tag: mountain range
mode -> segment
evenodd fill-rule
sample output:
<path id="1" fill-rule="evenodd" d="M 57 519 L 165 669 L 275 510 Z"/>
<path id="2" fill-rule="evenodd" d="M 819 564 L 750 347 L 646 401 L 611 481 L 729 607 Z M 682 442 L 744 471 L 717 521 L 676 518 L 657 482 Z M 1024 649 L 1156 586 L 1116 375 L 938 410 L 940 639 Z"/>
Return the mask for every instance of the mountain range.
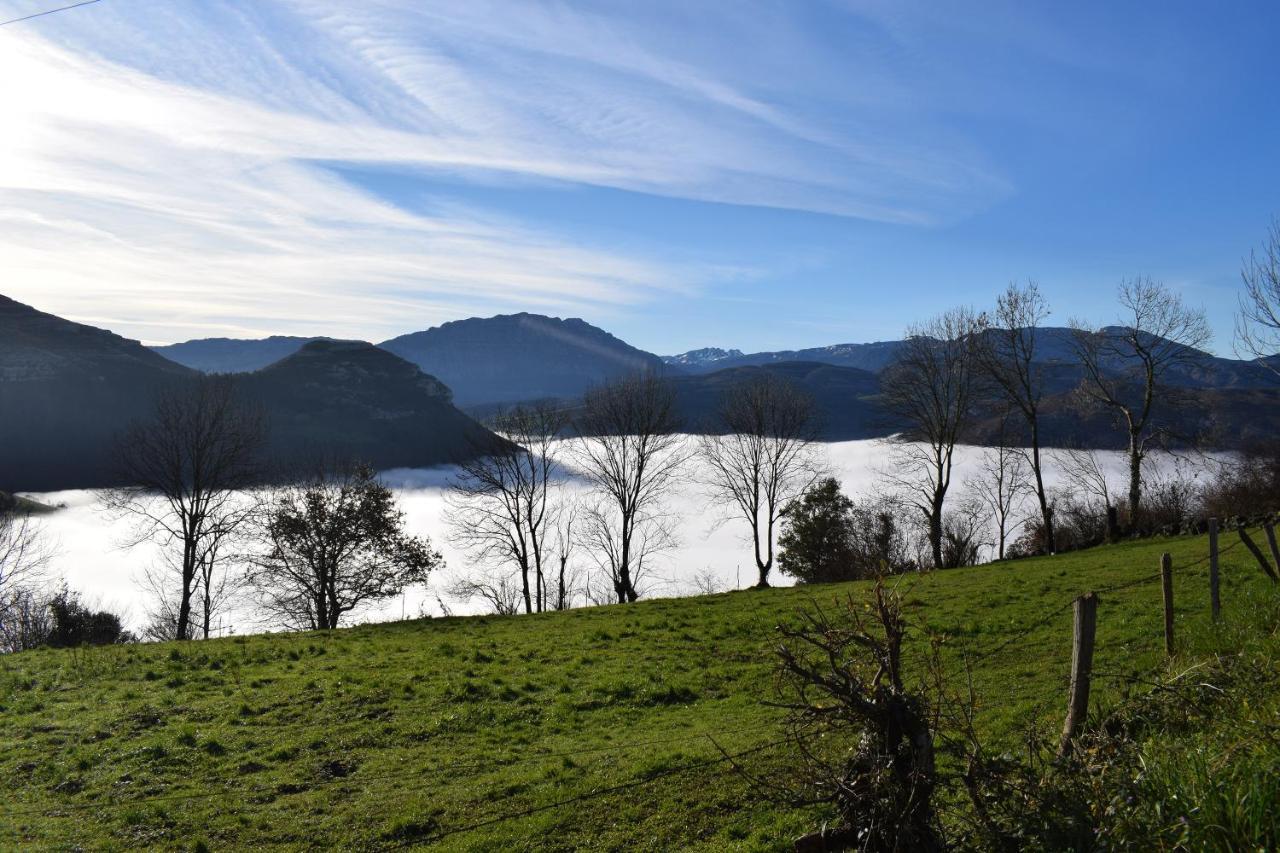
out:
<path id="1" fill-rule="evenodd" d="M 0 488 L 12 492 L 114 485 L 113 442 L 127 425 L 148 415 L 158 393 L 196 379 L 198 372 L 113 333 L 62 319 L 0 296 Z M 237 391 L 266 414 L 270 458 L 278 468 L 307 463 L 320 455 L 356 458 L 379 467 L 422 467 L 459 461 L 497 437 L 454 406 L 449 387 L 398 356 L 367 343 L 310 339 L 290 354 L 260 370 L 242 375 Z"/>
<path id="2" fill-rule="evenodd" d="M 158 390 L 202 373 L 242 373 L 238 387 L 270 415 L 273 454 L 282 461 L 319 451 L 342 451 L 381 467 L 430 465 L 456 461 L 494 437 L 475 420 L 518 401 L 557 400 L 571 406 L 591 386 L 636 371 L 657 371 L 671 378 L 687 430 L 713 430 L 715 408 L 726 387 L 763 371 L 795 383 L 814 398 L 825 440 L 845 440 L 884 436 L 902 429 L 880 406 L 880 375 L 898 356 L 905 342 L 889 341 L 756 353 L 710 347 L 664 358 L 645 352 L 586 322 L 525 313 L 456 321 L 375 344 L 318 337 L 274 337 L 256 340 L 204 339 L 150 349 L 107 331 L 67 321 L 0 297 L 0 489 L 41 490 L 108 483 L 110 439 L 126 424 L 144 413 Z M 1166 418 L 1174 434 L 1206 438 L 1213 447 L 1233 448 L 1280 432 L 1280 381 L 1259 364 L 1200 353 L 1193 364 L 1179 368 L 1166 378 L 1182 404 Z M 1073 393 L 1084 375 L 1072 352 L 1070 328 L 1040 328 L 1036 345 L 1046 389 L 1043 432 L 1047 444 L 1114 447 L 1119 435 L 1105 412 L 1080 411 Z M 995 439 L 998 419 L 990 412 L 965 438 L 979 444 Z"/>
<path id="3" fill-rule="evenodd" d="M 462 406 L 507 403 L 543 398 L 575 398 L 595 384 L 629 373 L 664 369 L 663 361 L 578 318 L 565 319 L 524 313 L 456 321 L 382 342 L 377 346 L 414 364 L 452 389 L 457 403 Z M 180 364 L 207 373 L 256 371 L 298 350 L 316 338 L 274 337 L 260 340 L 203 339 L 154 348 L 156 352 Z"/>

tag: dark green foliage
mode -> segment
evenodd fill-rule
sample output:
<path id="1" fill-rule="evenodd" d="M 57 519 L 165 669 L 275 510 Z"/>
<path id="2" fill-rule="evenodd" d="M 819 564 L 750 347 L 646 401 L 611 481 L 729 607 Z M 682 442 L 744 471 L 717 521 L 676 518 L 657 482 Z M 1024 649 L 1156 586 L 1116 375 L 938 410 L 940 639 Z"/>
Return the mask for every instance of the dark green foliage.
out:
<path id="1" fill-rule="evenodd" d="M 817 483 L 800 498 L 785 507 L 779 540 L 779 567 L 781 572 L 805 583 L 820 583 L 854 579 L 858 578 L 853 547 L 854 530 L 853 503 L 840 489 L 840 484 L 833 478 L 827 478 Z"/>
<path id="2" fill-rule="evenodd" d="M 409 584 L 425 582 L 429 573 L 443 562 L 427 541 L 404 533 L 404 514 L 399 510 L 394 493 L 377 479 L 376 473 L 367 466 L 357 466 L 335 474 L 323 471 L 302 485 L 278 490 L 272 499 L 264 533 L 272 549 L 258 561 L 249 579 L 261 592 L 263 606 L 290 627 L 309 629 L 336 629 L 342 616 L 361 605 L 399 595 Z"/>
<path id="3" fill-rule="evenodd" d="M 109 645 L 132 641 L 132 635 L 123 630 L 120 617 L 107 611 L 94 611 L 82 604 L 78 595 L 63 588 L 49 603 L 53 626 L 47 642 L 52 648 L 66 648 L 87 645 L 96 646 Z"/>
<path id="4" fill-rule="evenodd" d="M 836 479 L 828 478 L 818 482 L 799 499 L 790 503 L 784 510 L 779 541 L 779 570 L 803 583 L 823 583 L 864 579 L 901 572 L 911 566 L 906 537 L 891 506 L 875 501 L 856 503 L 844 495 Z"/>

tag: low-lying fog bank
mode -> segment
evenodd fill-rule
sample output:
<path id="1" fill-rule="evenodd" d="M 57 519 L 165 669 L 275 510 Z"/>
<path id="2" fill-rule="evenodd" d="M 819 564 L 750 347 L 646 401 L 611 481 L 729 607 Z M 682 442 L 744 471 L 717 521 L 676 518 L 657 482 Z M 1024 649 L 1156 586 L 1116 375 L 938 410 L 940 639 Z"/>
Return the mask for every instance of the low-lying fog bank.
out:
<path id="1" fill-rule="evenodd" d="M 141 583 L 145 567 L 158 561 L 155 546 L 124 547 L 129 534 L 128 521 L 113 522 L 100 509 L 93 491 L 69 491 L 34 495 L 38 500 L 67 507 L 41 521 L 56 551 L 48 573 L 51 584 L 64 580 L 90 603 L 119 612 L 134 629 L 146 621 L 147 595 Z M 693 594 L 713 580 L 721 589 L 750 586 L 755 580 L 755 568 L 744 522 L 733 519 L 718 525 L 720 509 L 709 504 L 705 491 L 697 485 L 700 466 L 691 462 L 686 487 L 671 492 L 669 501 L 679 539 L 679 547 L 659 559 L 644 588 L 646 596 L 659 597 Z M 397 491 L 411 532 L 428 538 L 445 557 L 446 569 L 434 576 L 426 587 L 410 589 L 403 597 L 357 614 L 353 622 L 442 614 L 441 602 L 455 614 L 483 611 L 483 603 L 453 601 L 446 592 L 451 580 L 468 571 L 470 559 L 448 544 L 444 516 L 444 495 L 452 469 L 397 469 L 383 472 L 383 480 Z M 820 451 L 830 471 L 852 497 L 878 488 L 891 450 L 882 440 L 863 440 L 820 445 Z M 958 447 L 952 494 L 959 499 L 967 479 L 979 475 L 984 448 Z M 1126 458 L 1119 452 L 1097 453 L 1117 494 L 1125 489 Z M 275 627 L 257 620 L 247 604 L 223 622 L 223 628 L 245 633 Z M 1061 468 L 1050 460 L 1046 472 L 1050 487 L 1064 483 Z M 1153 456 L 1149 462 L 1152 473 L 1175 464 L 1168 457 Z M 583 572 L 591 568 L 589 556 L 581 546 L 577 554 Z M 775 572 L 774 582 L 780 586 L 791 582 Z M 573 483 L 569 488 L 580 491 L 585 487 Z"/>

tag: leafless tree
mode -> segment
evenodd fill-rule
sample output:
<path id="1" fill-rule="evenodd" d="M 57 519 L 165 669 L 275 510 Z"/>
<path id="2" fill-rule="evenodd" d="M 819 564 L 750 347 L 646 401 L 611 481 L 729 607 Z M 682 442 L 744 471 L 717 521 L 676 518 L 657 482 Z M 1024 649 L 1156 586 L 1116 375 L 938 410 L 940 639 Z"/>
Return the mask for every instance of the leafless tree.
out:
<path id="1" fill-rule="evenodd" d="M 960 500 L 952 502 L 943 519 L 943 568 L 957 568 L 978 565 L 985 550 L 989 545 L 990 519 L 989 511 L 985 504 L 973 494 L 965 494 Z"/>
<path id="2" fill-rule="evenodd" d="M 967 490 L 983 508 L 996 532 L 995 552 L 997 560 L 1004 560 L 1008 539 L 1019 525 L 1022 514 L 1023 499 L 1029 494 L 1040 496 L 1040 483 L 1032 484 L 1032 470 L 1035 463 L 1030 463 L 1026 452 L 1019 448 L 1009 446 L 1003 418 L 998 445 L 983 452 L 979 473 L 966 481 Z M 1051 515 L 1047 503 L 1042 510 L 1042 518 L 1047 520 Z"/>
<path id="3" fill-rule="evenodd" d="M 149 541 L 174 550 L 172 587 L 177 593 L 176 637 L 192 637 L 192 600 L 204 560 L 216 554 L 212 543 L 234 535 L 247 518 L 242 491 L 258 483 L 261 477 L 260 458 L 266 435 L 262 414 L 239 403 L 231 377 L 216 376 L 198 378 L 160 392 L 152 416 L 129 427 L 117 442 L 116 458 L 119 476 L 126 485 L 101 492 L 102 505 L 113 515 L 135 520 L 133 544 Z"/>
<path id="4" fill-rule="evenodd" d="M 53 617 L 49 606 L 50 594 L 32 586 L 13 584 L 0 591 L 0 653 L 18 652 L 37 648 L 47 643 L 53 630 Z"/>
<path id="5" fill-rule="evenodd" d="M 542 404 L 528 407 L 520 406 L 495 417 L 492 427 L 505 441 L 491 445 L 460 465 L 457 477 L 451 482 L 446 498 L 451 543 L 492 567 L 513 566 L 520 575 L 525 613 L 542 612 L 550 606 L 546 595 L 546 573 L 550 566 L 554 538 L 553 523 L 556 511 L 552 501 L 555 482 L 560 473 L 559 436 L 567 422 L 561 410 Z"/>
<path id="6" fill-rule="evenodd" d="M 515 615 L 519 613 L 524 599 L 522 587 L 514 574 L 506 571 L 489 569 L 478 573 L 471 572 L 454 580 L 447 589 L 449 596 L 462 601 L 478 598 L 487 603 L 492 612 L 497 615 Z"/>
<path id="7" fill-rule="evenodd" d="M 637 374 L 589 390 L 574 428 L 579 436 L 576 458 L 578 468 L 598 499 L 584 512 L 584 538 L 594 546 L 594 558 L 608 571 L 619 603 L 633 602 L 639 596 L 637 582 L 646 561 L 672 545 L 673 537 L 662 503 L 688 456 L 679 429 L 673 390 L 668 382 L 653 374 Z"/>
<path id="8" fill-rule="evenodd" d="M 580 576 L 574 558 L 581 533 L 580 524 L 583 514 L 582 503 L 578 498 L 570 495 L 563 484 L 555 504 L 556 509 L 553 525 L 555 562 L 557 570 L 557 583 L 555 596 L 550 605 L 556 610 L 566 610 L 571 606 L 581 584 Z"/>
<path id="9" fill-rule="evenodd" d="M 726 591 L 728 584 L 709 567 L 696 571 L 693 575 L 691 582 L 696 594 L 703 595 L 713 595 Z"/>
<path id="10" fill-rule="evenodd" d="M 906 426 L 894 439 L 894 451 L 889 479 L 903 489 L 903 498 L 921 512 L 927 526 L 933 567 L 943 567 L 943 517 L 947 494 L 951 485 L 954 451 L 963 431 L 971 422 L 980 377 L 975 353 L 982 321 L 968 308 L 954 308 L 921 325 L 909 328 L 899 359 L 883 372 L 881 382 L 883 405 Z"/>
<path id="11" fill-rule="evenodd" d="M 230 524 L 218 525 L 202 543 L 192 595 L 192 627 L 190 633 L 208 639 L 215 633 L 214 622 L 230 612 L 240 601 L 248 586 L 247 570 L 250 564 L 250 556 L 245 549 L 249 547 L 245 533 L 251 517 L 260 509 L 256 494 L 241 495 L 241 503 L 229 510 Z M 180 599 L 172 588 L 171 579 L 180 571 L 177 562 L 182 556 L 175 551 L 164 551 L 160 556 L 158 564 L 147 568 L 143 574 L 142 583 L 152 602 L 144 637 L 159 641 L 176 639 Z"/>
<path id="12" fill-rule="evenodd" d="M 38 522 L 30 511 L 24 510 L 15 501 L 12 506 L 0 506 L 0 597 L 11 590 L 40 582 L 53 556 L 53 551 Z"/>
<path id="13" fill-rule="evenodd" d="M 1065 448 L 1057 452 L 1057 463 L 1061 468 L 1063 477 L 1072 492 L 1088 501 L 1099 503 L 1106 508 L 1114 505 L 1114 498 L 1101 454 L 1095 450 L 1078 448 Z"/>
<path id="14" fill-rule="evenodd" d="M 260 593 L 260 606 L 290 629 L 335 629 L 343 616 L 365 604 L 398 596 L 410 584 L 425 582 L 429 573 L 444 563 L 427 541 L 404 533 L 404 517 L 391 490 L 379 481 L 372 470 L 364 466 L 344 466 L 337 470 L 320 470 L 304 482 L 275 489 L 261 518 L 262 556 L 255 557 L 249 580 Z"/>
<path id="15" fill-rule="evenodd" d="M 1085 400 L 1111 411 L 1126 432 L 1129 463 L 1129 502 L 1130 524 L 1137 524 L 1141 519 L 1142 465 L 1154 441 L 1160 434 L 1157 417 L 1161 406 L 1169 408 L 1171 393 L 1164 380 L 1171 369 L 1191 365 L 1203 358 L 1202 349 L 1211 341 L 1211 332 L 1203 310 L 1187 307 L 1176 293 L 1148 278 L 1138 278 L 1121 284 L 1119 291 L 1123 326 L 1097 329 L 1073 320 L 1073 344 L 1085 374 L 1079 390 Z"/>
<path id="16" fill-rule="evenodd" d="M 1045 390 L 1042 362 L 1036 349 L 1040 324 L 1050 315 L 1047 302 L 1034 281 L 1023 284 L 1011 283 L 999 298 L 977 351 L 984 370 L 994 387 L 1026 422 L 1028 451 L 1027 459 L 1042 520 L 1047 553 L 1055 552 L 1052 513 L 1043 473 L 1040 431 L 1040 409 Z"/>
<path id="17" fill-rule="evenodd" d="M 1101 454 L 1095 450 L 1078 448 L 1065 448 L 1055 453 L 1056 463 L 1061 470 L 1065 485 L 1059 489 L 1055 501 L 1060 523 L 1060 530 L 1069 529 L 1070 547 L 1078 548 L 1096 544 L 1104 538 L 1114 542 L 1120 535 L 1116 497 Z"/>
<path id="18" fill-rule="evenodd" d="M 581 512 L 579 542 L 596 568 L 595 577 L 607 578 L 612 589 L 610 602 L 627 603 L 636 601 L 650 585 L 654 560 L 674 549 L 677 543 L 674 531 L 674 519 L 668 514 L 650 511 L 634 516 L 628 534 L 617 505 L 606 499 L 583 505 Z M 593 596 L 588 596 L 596 603 L 603 603 L 600 589 L 592 589 Z"/>
<path id="19" fill-rule="evenodd" d="M 942 779 L 935 764 L 939 714 L 925 688 L 912 683 L 904 664 L 903 643 L 909 627 L 898 595 L 877 583 L 871 602 L 849 598 L 830 613 L 816 605 L 801 614 L 799 625 L 779 625 L 778 707 L 787 711 L 784 763 L 794 766 L 790 772 L 767 771 L 768 777 L 751 777 L 763 795 L 797 804 L 827 803 L 835 809 L 836 823 L 797 842 L 796 850 L 939 851 L 944 848 L 934 801 Z"/>
<path id="20" fill-rule="evenodd" d="M 1280 221 L 1272 223 L 1266 244 L 1260 252 L 1252 252 L 1242 271 L 1244 292 L 1240 297 L 1240 309 L 1236 319 L 1235 352 L 1242 358 L 1251 358 L 1280 375 L 1280 319 Z"/>
<path id="21" fill-rule="evenodd" d="M 700 437 L 699 454 L 708 471 L 706 483 L 713 502 L 748 523 L 758 575 L 757 588 L 767 588 L 774 561 L 774 532 L 784 507 L 807 490 L 819 476 L 820 467 L 811 447 L 817 436 L 813 399 L 791 383 L 770 374 L 763 374 L 730 387 L 722 398 L 717 414 L 719 432 Z"/>
<path id="22" fill-rule="evenodd" d="M 0 492 L 0 652 L 22 651 L 42 645 L 52 630 L 47 594 L 40 589 L 54 551 L 49 541 L 31 512 L 14 499 Z"/>

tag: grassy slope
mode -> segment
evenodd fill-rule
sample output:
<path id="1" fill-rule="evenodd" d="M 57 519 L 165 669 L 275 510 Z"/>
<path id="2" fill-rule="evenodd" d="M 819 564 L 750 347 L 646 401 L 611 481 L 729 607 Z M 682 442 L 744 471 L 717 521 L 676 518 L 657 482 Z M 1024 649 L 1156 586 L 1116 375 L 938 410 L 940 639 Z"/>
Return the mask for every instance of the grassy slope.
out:
<path id="1" fill-rule="evenodd" d="M 187 849 L 202 841 L 211 849 L 272 845 L 384 849 L 446 830 L 679 768 L 718 755 L 710 736 L 731 751 L 776 740 L 778 712 L 762 703 L 771 696 L 773 627 L 811 600 L 867 592 L 865 583 L 834 587 L 747 592 L 526 617 L 425 620 L 331 632 L 74 651 L 41 651 L 0 658 L 0 777 L 7 794 L 0 806 L 0 846 Z M 775 849 L 811 825 L 812 816 L 757 802 L 744 780 L 720 767 L 663 775 L 642 786 L 453 835 L 440 841 L 440 849 Z M 1150 575 L 1166 548 L 1184 566 L 1205 554 L 1204 538 L 1180 538 L 904 579 L 901 589 L 915 616 L 948 633 L 952 660 L 959 648 L 993 649 L 1080 592 Z M 1015 746 L 1031 718 L 1048 730 L 1060 726 L 1069 669 L 1070 614 L 1066 609 L 975 669 L 981 727 L 993 740 Z M 1097 669 L 1107 673 L 1146 673 L 1162 668 L 1159 584 L 1148 583 L 1101 596 Z M 1242 547 L 1224 557 L 1223 601 L 1228 619 L 1270 586 Z M 1208 630 L 1206 570 L 1203 566 L 1177 577 L 1179 632 L 1189 637 Z M 1101 687 L 1098 701 L 1115 701 L 1117 688 Z M 744 761 L 750 765 L 775 760 L 767 750 Z"/>

